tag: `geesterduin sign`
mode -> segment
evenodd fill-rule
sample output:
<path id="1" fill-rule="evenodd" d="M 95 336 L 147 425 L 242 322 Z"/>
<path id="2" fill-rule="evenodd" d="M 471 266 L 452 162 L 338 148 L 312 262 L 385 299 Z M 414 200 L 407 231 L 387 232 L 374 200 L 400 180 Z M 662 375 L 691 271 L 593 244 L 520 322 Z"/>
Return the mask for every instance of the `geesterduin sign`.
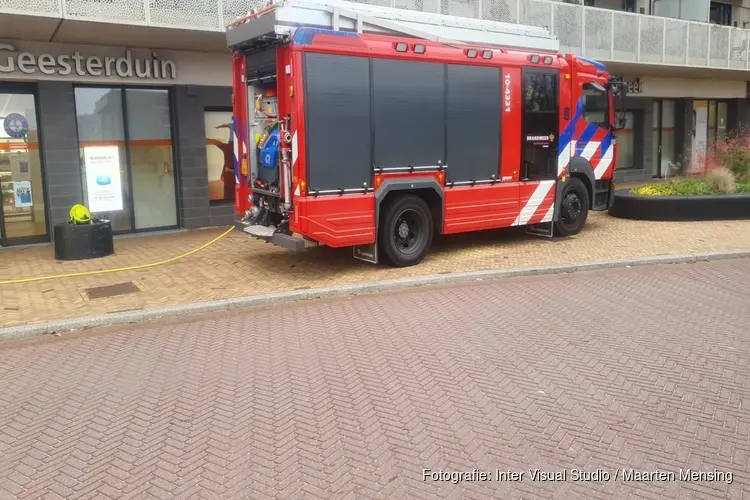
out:
<path id="1" fill-rule="evenodd" d="M 0 42 L 0 73 L 11 73 L 17 71 L 27 74 L 41 73 L 45 75 L 59 75 L 64 76 L 71 75 L 101 77 L 115 76 L 122 78 L 166 79 L 171 80 L 176 79 L 176 64 L 172 61 L 159 59 L 156 52 L 151 53 L 151 59 L 133 58 L 130 50 L 126 50 L 124 56 L 119 57 L 109 56 L 105 57 L 93 56 L 84 56 L 78 50 L 72 53 L 55 56 L 45 53 L 37 55 L 27 52 L 16 52 L 15 46 Z"/>

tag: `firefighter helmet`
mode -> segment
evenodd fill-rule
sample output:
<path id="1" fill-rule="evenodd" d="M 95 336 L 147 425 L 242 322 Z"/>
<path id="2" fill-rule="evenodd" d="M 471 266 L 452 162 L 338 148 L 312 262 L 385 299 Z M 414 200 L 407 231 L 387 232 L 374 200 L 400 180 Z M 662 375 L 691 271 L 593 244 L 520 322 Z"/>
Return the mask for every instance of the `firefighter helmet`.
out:
<path id="1" fill-rule="evenodd" d="M 91 216 L 89 210 L 84 206 L 80 204 L 75 204 L 70 210 L 69 214 L 70 218 L 69 222 L 73 224 L 89 224 L 91 221 Z"/>

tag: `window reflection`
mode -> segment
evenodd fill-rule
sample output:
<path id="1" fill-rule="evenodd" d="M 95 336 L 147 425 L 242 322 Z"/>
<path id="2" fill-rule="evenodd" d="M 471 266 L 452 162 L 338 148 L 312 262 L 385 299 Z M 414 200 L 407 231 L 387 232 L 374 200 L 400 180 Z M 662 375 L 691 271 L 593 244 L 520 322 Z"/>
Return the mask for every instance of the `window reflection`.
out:
<path id="1" fill-rule="evenodd" d="M 210 200 L 214 202 L 233 201 L 236 181 L 234 167 L 234 147 L 232 141 L 232 113 L 228 111 L 208 111 L 204 113 L 209 192 Z"/>
<path id="2" fill-rule="evenodd" d="M 75 97 L 84 199 L 84 203 L 95 217 L 110 220 L 114 231 L 132 231 L 130 212 L 130 199 L 125 142 L 122 94 L 121 89 L 101 88 L 80 88 L 75 88 Z"/>
<path id="3" fill-rule="evenodd" d="M 130 153 L 130 164 L 133 190 L 134 214 L 136 229 L 177 226 L 176 199 L 169 95 L 167 90 L 137 89 L 126 89 L 126 96 Z"/>
<path id="4" fill-rule="evenodd" d="M 558 112 L 557 99 L 557 76 L 549 73 L 528 73 L 524 75 L 525 107 L 527 111 L 540 112 Z"/>

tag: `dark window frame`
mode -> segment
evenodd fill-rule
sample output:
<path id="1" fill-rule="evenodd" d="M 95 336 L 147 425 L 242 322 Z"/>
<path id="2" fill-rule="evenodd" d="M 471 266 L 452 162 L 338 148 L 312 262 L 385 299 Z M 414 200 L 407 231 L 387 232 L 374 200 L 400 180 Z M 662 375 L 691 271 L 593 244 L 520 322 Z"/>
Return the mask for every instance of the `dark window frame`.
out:
<path id="1" fill-rule="evenodd" d="M 0 82 L 0 93 L 6 93 L 10 94 L 14 93 L 31 95 L 34 100 L 39 159 L 40 163 L 45 220 L 45 235 L 41 235 L 17 238 L 7 238 L 5 231 L 5 224 L 1 196 L 0 194 L 0 247 L 7 246 L 23 245 L 49 242 L 51 237 L 51 207 L 49 201 L 49 197 L 45 154 L 43 125 L 41 120 L 42 116 L 40 105 L 40 95 L 38 86 L 34 83 L 20 82 Z"/>
<path id="2" fill-rule="evenodd" d="M 709 23 L 726 26 L 732 26 L 732 9 L 733 5 L 711 1 L 709 5 Z"/>
<path id="3" fill-rule="evenodd" d="M 617 170 L 630 171 L 637 170 L 642 168 L 641 161 L 639 161 L 639 157 L 636 153 L 636 147 L 639 141 L 640 129 L 639 119 L 644 110 L 640 109 L 633 109 L 627 108 L 620 112 L 616 113 L 619 120 L 619 115 L 625 115 L 630 114 L 632 117 L 632 126 L 633 156 L 632 165 L 626 166 L 622 166 L 619 162 L 616 166 Z M 620 139 L 617 138 L 618 131 L 614 131 L 614 139 L 620 144 Z"/>
<path id="4" fill-rule="evenodd" d="M 180 167 L 177 156 L 177 146 L 176 142 L 177 126 L 176 105 L 174 88 L 169 86 L 141 86 L 122 84 L 85 84 L 73 83 L 73 93 L 77 153 L 79 160 L 79 175 L 81 182 L 81 197 L 83 201 L 83 185 L 85 181 L 80 170 L 80 137 L 78 127 L 78 114 L 75 93 L 76 88 L 113 89 L 120 90 L 123 122 L 123 135 L 125 146 L 130 199 L 129 205 L 131 230 L 127 231 L 113 231 L 113 235 L 156 232 L 179 228 L 180 224 L 181 202 L 179 194 L 180 190 L 179 180 L 180 174 Z M 133 190 L 131 164 L 130 135 L 128 130 L 127 93 L 128 89 L 135 90 L 157 90 L 166 91 L 168 96 L 170 123 L 170 138 L 172 146 L 172 155 L 174 168 L 176 225 L 137 229 L 135 223 L 134 197 Z"/>
<path id="5" fill-rule="evenodd" d="M 543 96 L 546 101 L 545 107 L 550 109 L 530 109 L 529 105 L 533 102 L 534 92 L 537 92 L 537 102 L 538 100 L 538 90 L 550 82 L 541 82 L 542 85 L 531 89 L 533 95 L 529 96 L 529 85 L 527 82 L 527 76 L 530 79 L 541 76 L 544 77 L 552 74 L 544 71 L 533 71 L 534 67 L 525 67 L 529 70 L 524 73 L 522 78 L 523 92 L 523 108 L 524 112 L 533 113 L 559 113 L 560 101 L 559 74 L 555 87 L 550 95 Z M 545 92 L 549 94 L 549 89 L 545 88 Z M 552 99 L 551 107 L 549 102 L 550 98 Z"/>
<path id="6" fill-rule="evenodd" d="M 559 68 L 526 65 L 521 68 L 523 103 L 521 123 L 522 134 L 521 173 L 520 178 L 522 182 L 550 180 L 554 180 L 557 175 L 555 164 L 557 157 L 557 149 L 559 142 L 559 119 L 561 114 L 560 105 L 561 100 L 560 91 L 561 72 Z M 533 102 L 529 95 L 529 83 L 536 75 L 541 75 L 551 78 L 553 83 L 551 96 L 544 96 L 547 101 L 552 97 L 552 103 L 547 102 L 545 107 L 550 109 L 529 109 L 529 101 Z M 534 136 L 546 136 L 551 134 L 549 143 L 545 149 L 528 142 L 527 138 L 530 134 Z M 536 160 L 539 155 L 546 156 L 546 164 L 540 164 Z M 544 91 L 549 94 L 549 87 Z M 530 156 L 536 161 L 531 161 Z"/>

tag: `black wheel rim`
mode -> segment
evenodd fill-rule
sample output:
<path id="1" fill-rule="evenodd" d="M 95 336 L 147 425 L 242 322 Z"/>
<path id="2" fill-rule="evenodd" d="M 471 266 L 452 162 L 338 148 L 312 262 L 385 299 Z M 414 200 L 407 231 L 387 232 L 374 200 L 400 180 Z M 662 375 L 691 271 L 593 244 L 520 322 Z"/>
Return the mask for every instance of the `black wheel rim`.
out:
<path id="1" fill-rule="evenodd" d="M 570 192 L 564 197 L 561 208 L 561 218 L 563 223 L 567 226 L 574 226 L 580 218 L 583 212 L 583 204 L 581 199 L 576 192 Z"/>
<path id="2" fill-rule="evenodd" d="M 393 232 L 394 243 L 397 250 L 404 255 L 410 255 L 418 252 L 426 236 L 425 231 L 424 223 L 419 213 L 411 209 L 406 209 L 396 217 Z"/>

